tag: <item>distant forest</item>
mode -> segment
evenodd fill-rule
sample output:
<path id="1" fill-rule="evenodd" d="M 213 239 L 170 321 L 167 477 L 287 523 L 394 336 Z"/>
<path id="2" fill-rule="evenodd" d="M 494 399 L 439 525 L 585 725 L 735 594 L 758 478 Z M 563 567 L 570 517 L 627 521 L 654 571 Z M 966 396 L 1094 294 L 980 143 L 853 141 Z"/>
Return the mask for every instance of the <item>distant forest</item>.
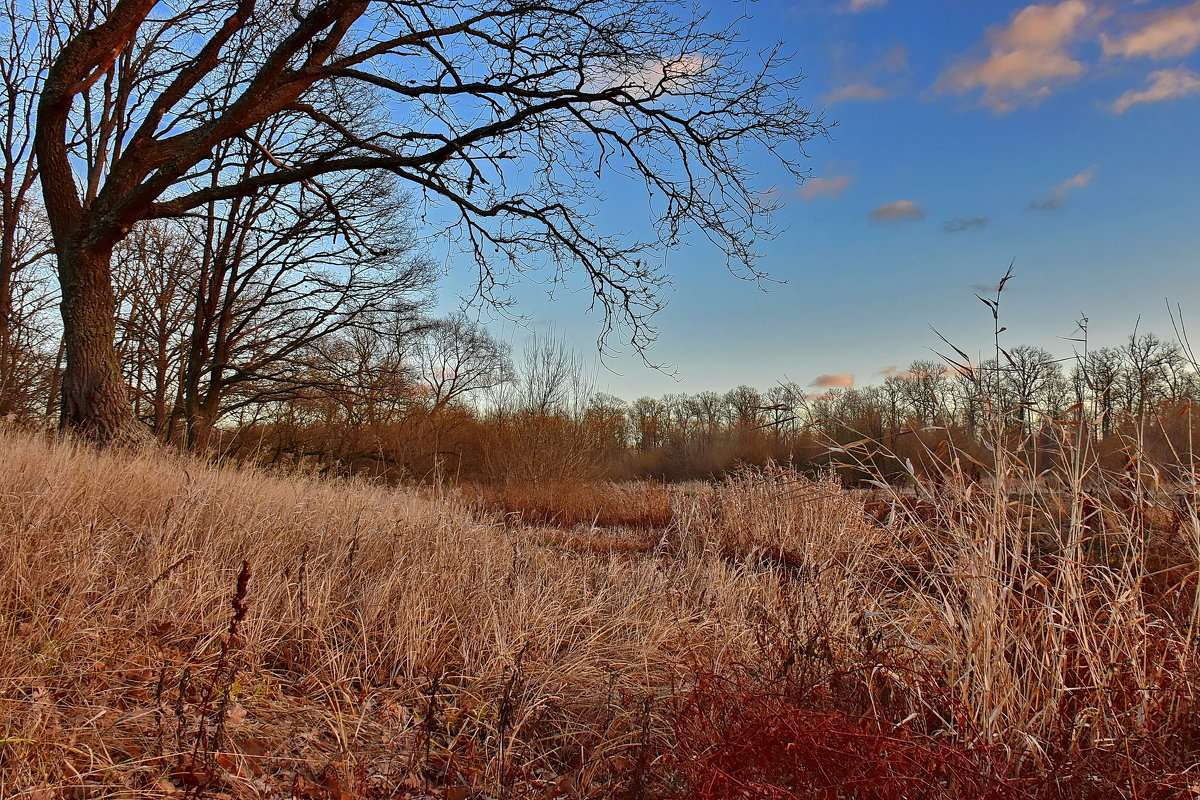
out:
<path id="1" fill-rule="evenodd" d="M 142 226 L 120 247 L 113 266 L 118 299 L 117 342 L 137 418 L 158 440 L 189 450 L 286 468 L 379 478 L 390 482 L 440 480 L 505 484 L 555 480 L 708 479 L 745 465 L 784 463 L 812 473 L 833 468 L 851 485 L 871 473 L 903 483 L 914 475 L 928 477 L 953 466 L 968 475 L 990 469 L 989 443 L 998 433 L 1038 471 L 1054 466 L 1064 445 L 1086 435 L 1106 468 L 1119 470 L 1134 459 L 1167 476 L 1192 470 L 1200 376 L 1190 349 L 1147 332 L 1130 336 L 1122 346 L 1085 349 L 1064 360 L 1037 346 L 1008 347 L 981 364 L 919 360 L 870 386 L 819 392 L 793 383 L 627 400 L 593 391 L 583 359 L 556 340 L 540 340 L 516 355 L 467 315 L 433 318 L 426 313 L 434 273 L 418 258 L 380 284 L 363 271 L 337 281 L 297 274 L 286 254 L 255 253 L 254 269 L 213 279 L 220 265 L 196 270 L 196 251 L 212 245 L 182 226 Z M 11 424 L 46 428 L 56 423 L 62 356 L 50 276 L 29 269 L 15 296 L 0 354 L 0 415 Z"/>

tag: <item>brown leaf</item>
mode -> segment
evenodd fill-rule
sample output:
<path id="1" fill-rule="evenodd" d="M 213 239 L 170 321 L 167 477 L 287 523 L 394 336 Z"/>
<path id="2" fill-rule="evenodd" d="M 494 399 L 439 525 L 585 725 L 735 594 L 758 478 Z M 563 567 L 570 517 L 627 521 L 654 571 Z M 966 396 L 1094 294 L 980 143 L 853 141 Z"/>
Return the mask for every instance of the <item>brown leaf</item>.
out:
<path id="1" fill-rule="evenodd" d="M 189 757 L 172 770 L 172 777 L 178 782 L 189 787 L 205 787 L 212 779 L 212 772 L 202 765 L 194 763 Z"/>
<path id="2" fill-rule="evenodd" d="M 150 635 L 157 638 L 161 638 L 173 632 L 176 626 L 173 622 L 165 620 L 157 620 L 148 625 L 148 631 Z"/>
<path id="3" fill-rule="evenodd" d="M 557 797 L 565 795 L 573 797 L 577 795 L 577 782 L 574 776 L 569 774 L 564 774 L 555 781 L 551 788 L 550 797 Z"/>
<path id="4" fill-rule="evenodd" d="M 334 800 L 353 800 L 352 793 L 348 791 L 344 788 L 340 777 L 336 771 L 332 770 L 327 770 L 321 777 L 321 784 L 330 794 Z"/>
<path id="5" fill-rule="evenodd" d="M 168 780 L 164 778 L 157 778 L 152 785 L 155 792 L 164 794 L 170 796 L 174 796 L 182 794 L 178 788 Z"/>
<path id="6" fill-rule="evenodd" d="M 236 777 L 243 777 L 233 754 L 224 752 L 218 753 L 214 756 L 216 763 Z"/>
<path id="7" fill-rule="evenodd" d="M 309 779 L 302 775 L 297 775 L 292 785 L 293 796 L 303 798 L 306 800 L 327 800 L 327 794 L 324 789 Z"/>
<path id="8" fill-rule="evenodd" d="M 225 722 L 228 727 L 235 727 L 240 725 L 245 719 L 247 715 L 247 709 L 239 704 L 235 704 L 227 710 Z"/>
<path id="9" fill-rule="evenodd" d="M 258 757 L 266 755 L 269 749 L 269 744 L 265 739 L 250 737 L 240 738 L 235 740 L 241 749 L 246 755 Z"/>

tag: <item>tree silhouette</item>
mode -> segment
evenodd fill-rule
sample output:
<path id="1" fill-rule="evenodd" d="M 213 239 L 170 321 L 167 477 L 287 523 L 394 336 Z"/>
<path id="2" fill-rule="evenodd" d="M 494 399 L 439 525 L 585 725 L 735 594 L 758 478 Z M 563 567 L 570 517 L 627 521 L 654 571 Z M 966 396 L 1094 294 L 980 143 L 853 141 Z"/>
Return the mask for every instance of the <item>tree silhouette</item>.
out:
<path id="1" fill-rule="evenodd" d="M 395 175 L 445 221 L 446 233 L 476 258 L 480 291 L 490 297 L 513 274 L 533 267 L 584 272 L 608 330 L 617 325 L 638 346 L 653 335 L 645 320 L 659 306 L 657 252 L 696 229 L 727 252 L 732 264 L 754 271 L 756 238 L 769 231 L 770 202 L 754 185 L 747 155 L 756 148 L 770 153 L 798 176 L 803 142 L 824 132 L 824 123 L 798 100 L 799 73 L 777 52 L 746 54 L 735 30 L 680 14 L 678 4 L 659 0 L 475 0 L 471 2 L 194 0 L 169 6 L 150 0 L 117 0 L 110 4 L 74 3 L 44 24 L 43 38 L 59 50 L 45 75 L 36 114 L 35 152 L 60 275 L 67 364 L 62 387 L 62 423 L 102 442 L 125 437 L 135 426 L 113 343 L 113 295 L 110 266 L 113 248 L 141 220 L 188 216 L 212 203 L 253 196 L 281 185 L 299 184 L 337 208 L 342 199 L 326 183 L 339 173 L 377 171 Z M 641 239 L 603 234 L 591 222 L 596 199 L 609 175 L 639 181 L 647 193 L 652 234 Z M 213 154 L 231 143 L 270 162 L 272 169 L 248 171 Z M 307 136 L 285 136 L 268 149 L 255 135 L 261 128 L 323 131 L 324 146 L 314 151 Z"/>

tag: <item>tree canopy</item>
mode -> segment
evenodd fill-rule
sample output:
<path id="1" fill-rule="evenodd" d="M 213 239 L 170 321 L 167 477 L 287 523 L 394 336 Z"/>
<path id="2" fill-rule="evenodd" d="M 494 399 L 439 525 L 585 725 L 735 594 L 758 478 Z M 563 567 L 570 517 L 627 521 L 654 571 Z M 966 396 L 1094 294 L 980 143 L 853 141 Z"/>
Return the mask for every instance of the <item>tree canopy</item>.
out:
<path id="1" fill-rule="evenodd" d="M 636 347 L 648 344 L 662 280 L 657 254 L 696 231 L 727 252 L 731 265 L 756 271 L 756 240 L 770 231 L 770 202 L 753 179 L 751 157 L 763 152 L 800 177 L 803 142 L 825 131 L 824 121 L 799 99 L 801 75 L 779 51 L 747 53 L 736 31 L 662 0 L 546 0 L 262 2 L 258 0 L 165 4 L 147 0 L 48 7 L 37 15 L 44 45 L 57 51 L 41 83 L 36 116 L 36 157 L 59 264 L 67 334 L 64 421 L 106 439 L 125 417 L 104 317 L 111 297 L 109 263 L 113 246 L 145 219 L 186 217 L 214 204 L 256 196 L 280 186 L 297 184 L 336 211 L 343 202 L 338 175 L 365 171 L 389 174 L 447 221 L 445 233 L 474 256 L 481 293 L 488 297 L 513 274 L 533 267 L 583 271 L 609 331 L 618 325 Z M 597 230 L 592 213 L 607 177 L 640 182 L 646 192 L 650 236 L 634 237 Z M 349 219 L 339 232 L 351 246 L 360 242 Z"/>

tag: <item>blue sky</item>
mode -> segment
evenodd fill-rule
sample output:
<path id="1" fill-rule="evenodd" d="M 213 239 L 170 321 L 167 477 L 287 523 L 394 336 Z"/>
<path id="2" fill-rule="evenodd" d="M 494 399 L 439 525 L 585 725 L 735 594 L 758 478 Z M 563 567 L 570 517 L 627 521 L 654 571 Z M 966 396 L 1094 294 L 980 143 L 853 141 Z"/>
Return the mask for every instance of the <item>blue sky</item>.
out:
<path id="1" fill-rule="evenodd" d="M 1200 3 L 1074 0 L 1036 5 L 978 0 L 950 3 L 915 0 L 762 1 L 712 6 L 716 18 L 743 9 L 753 17 L 742 26 L 752 47 L 764 47 L 781 38 L 808 76 L 805 99 L 838 123 L 831 139 L 808 144 L 813 179 L 802 185 L 764 161 L 760 180 L 786 203 L 776 219 L 786 231 L 764 247 L 763 268 L 784 283 L 757 288 L 728 274 L 721 254 L 698 242 L 669 253 L 666 265 L 674 280 L 649 359 L 669 365 L 673 373 L 645 368 L 636 353 L 608 359 L 596 376 L 596 389 L 627 397 L 752 385 L 765 389 L 785 377 L 806 386 L 824 375 L 859 386 L 878 381 L 883 370 L 929 356 L 939 344 L 931 325 L 971 354 L 988 347 L 991 319 L 972 293 L 999 278 L 1012 261 L 1016 277 L 1004 293 L 1007 344 L 1038 344 L 1066 356 L 1076 319 L 1087 315 L 1093 344 L 1114 344 L 1136 326 L 1171 337 L 1165 301 L 1180 305 L 1194 328 L 1200 331 L 1200 183 Z M 528 323 L 493 322 L 493 331 L 519 348 L 530 333 L 552 331 L 591 358 L 601 319 L 584 313 L 588 298 L 574 289 L 525 283 L 513 293 Z M 632 206 L 633 187 L 612 186 L 601 215 L 614 220 Z M 453 275 L 444 294 L 462 287 Z"/>

